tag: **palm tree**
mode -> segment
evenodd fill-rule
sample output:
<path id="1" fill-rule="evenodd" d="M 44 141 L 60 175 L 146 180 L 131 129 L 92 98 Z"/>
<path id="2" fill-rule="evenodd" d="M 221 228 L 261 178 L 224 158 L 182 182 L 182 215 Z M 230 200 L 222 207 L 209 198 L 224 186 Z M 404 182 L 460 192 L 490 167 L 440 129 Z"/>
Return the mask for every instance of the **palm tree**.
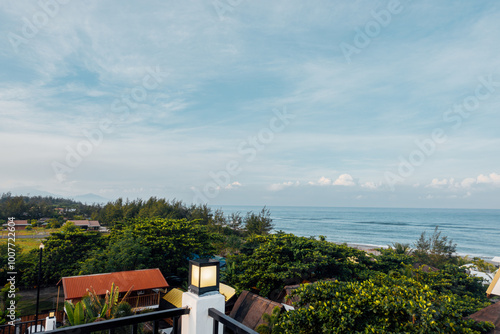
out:
<path id="1" fill-rule="evenodd" d="M 402 243 L 396 242 L 391 245 L 394 247 L 394 252 L 399 255 L 410 255 L 412 251 L 409 243 Z M 393 247 L 388 246 L 391 248 Z"/>

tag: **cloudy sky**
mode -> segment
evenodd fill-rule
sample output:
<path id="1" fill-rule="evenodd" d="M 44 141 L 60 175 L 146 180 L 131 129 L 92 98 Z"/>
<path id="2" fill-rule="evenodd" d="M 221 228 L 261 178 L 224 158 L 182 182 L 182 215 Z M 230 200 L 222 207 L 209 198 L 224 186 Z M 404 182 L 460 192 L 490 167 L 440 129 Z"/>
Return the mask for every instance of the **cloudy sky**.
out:
<path id="1" fill-rule="evenodd" d="M 109 199 L 157 196 L 197 203 L 251 205 L 500 208 L 500 35 L 500 3 L 496 1 L 309 1 L 253 1 L 243 0 L 187 1 L 7 0 L 0 2 L 0 192 L 49 193 L 68 197 L 91 193 Z"/>

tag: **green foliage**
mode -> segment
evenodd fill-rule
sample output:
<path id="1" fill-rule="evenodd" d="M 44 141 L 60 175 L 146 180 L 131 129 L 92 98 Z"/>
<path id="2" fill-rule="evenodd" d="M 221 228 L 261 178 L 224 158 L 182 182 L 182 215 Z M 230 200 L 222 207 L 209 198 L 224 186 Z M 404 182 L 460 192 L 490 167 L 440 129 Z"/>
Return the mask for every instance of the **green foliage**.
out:
<path id="1" fill-rule="evenodd" d="M 451 293 L 463 297 L 471 297 L 483 301 L 487 301 L 486 294 L 486 288 L 482 283 L 482 279 L 480 278 L 469 276 L 464 269 L 456 265 L 448 264 L 442 269 L 438 271 L 426 273 L 420 269 L 413 269 L 406 272 L 410 272 L 411 276 L 424 284 L 427 284 L 432 287 L 435 291 L 446 294 Z"/>
<path id="2" fill-rule="evenodd" d="M 245 218 L 244 222 L 245 228 L 248 234 L 252 234 L 263 235 L 269 234 L 273 227 L 272 220 L 270 216 L 270 211 L 264 207 L 257 215 L 253 212 L 248 212 Z"/>
<path id="3" fill-rule="evenodd" d="M 88 291 L 87 295 L 80 301 L 74 304 L 65 300 L 65 309 L 69 323 L 73 326 L 103 320 L 107 320 L 124 316 L 127 316 L 132 314 L 130 305 L 124 301 L 129 295 L 131 290 L 129 290 L 122 298 L 119 302 L 119 288 L 112 282 L 111 289 L 107 291 L 104 299 L 97 295 L 95 291 Z"/>
<path id="4" fill-rule="evenodd" d="M 234 271 L 227 273 L 226 277 L 229 283 L 241 290 L 255 287 L 260 290 L 260 295 L 267 296 L 273 291 L 278 291 L 288 284 L 296 284 L 306 280 L 337 277 L 345 280 L 356 279 L 366 274 L 368 266 L 371 262 L 364 252 L 342 245 L 338 245 L 325 241 L 316 240 L 312 238 L 298 237 L 291 234 L 275 234 L 266 236 L 255 236 L 248 239 L 240 254 L 230 257 L 229 261 L 234 267 Z"/>
<path id="5" fill-rule="evenodd" d="M 478 323 L 463 318 L 488 304 L 470 297 L 464 298 L 452 293 L 440 293 L 430 286 L 410 277 L 403 276 L 393 277 L 384 273 L 367 280 L 359 282 L 324 281 L 302 286 L 291 295 L 299 298 L 295 311 L 285 313 L 275 327 L 274 333 L 398 333 L 449 333 L 453 332 L 468 333 L 484 333 L 492 329 L 492 325 L 487 323 Z"/>
<path id="6" fill-rule="evenodd" d="M 146 265 L 151 256 L 151 249 L 143 246 L 143 241 L 140 237 L 134 236 L 131 230 L 128 229 L 118 233 L 113 234 L 108 243 L 106 249 L 102 250 L 93 250 L 89 256 L 82 264 L 80 270 L 80 274 L 88 274 L 103 273 L 132 270 L 147 269 Z"/>
<path id="7" fill-rule="evenodd" d="M 82 229 L 74 224 L 75 223 L 71 221 L 67 221 L 62 227 L 61 229 L 61 233 L 76 233 L 81 231 Z"/>
<path id="8" fill-rule="evenodd" d="M 68 321 L 70 325 L 75 326 L 94 321 L 89 321 L 85 316 L 84 305 L 82 301 L 78 302 L 74 305 L 70 302 L 69 301 L 65 301 L 65 310 L 67 317 Z"/>
<path id="9" fill-rule="evenodd" d="M 441 268 L 448 263 L 457 263 L 457 259 L 454 255 L 457 245 L 453 243 L 453 240 L 448 240 L 448 236 L 441 236 L 441 232 L 438 231 L 438 225 L 431 236 L 427 237 L 424 231 L 414 245 L 415 249 L 413 253 L 416 262 L 429 265 L 434 267 Z"/>
<path id="10" fill-rule="evenodd" d="M 7 317 L 9 313 L 8 307 L 11 305 L 11 301 L 15 301 L 16 305 L 20 298 L 18 295 L 19 289 L 15 288 L 13 292 L 11 289 L 11 283 L 9 282 L 4 285 L 4 286 L 0 291 L 0 325 L 5 324 L 5 323 L 14 320 Z M 15 314 L 16 318 L 21 314 L 16 307 Z"/>
<path id="11" fill-rule="evenodd" d="M 241 216 L 240 212 L 234 212 L 230 214 L 227 219 L 227 226 L 234 230 L 240 230 L 243 222 L 243 218 Z"/>
<path id="12" fill-rule="evenodd" d="M 393 248 L 395 253 L 399 255 L 410 255 L 412 251 L 411 252 L 410 244 L 408 243 L 404 243 L 394 242 L 392 245 Z"/>
<path id="13" fill-rule="evenodd" d="M 373 270 L 388 273 L 395 271 L 405 270 L 406 265 L 412 264 L 414 260 L 412 256 L 402 253 L 398 253 L 395 249 L 390 248 L 386 249 L 378 249 L 381 255 L 374 256 L 374 262 L 371 267 Z"/>
<path id="14" fill-rule="evenodd" d="M 14 217 L 18 219 L 33 219 L 37 220 L 41 218 L 53 218 L 60 217 L 59 213 L 54 210 L 56 207 L 73 209 L 76 211 L 65 213 L 71 218 L 72 214 L 77 214 L 85 216 L 89 216 L 91 212 L 97 209 L 97 206 L 91 206 L 80 203 L 70 199 L 57 198 L 49 196 L 50 197 L 34 196 L 14 196 L 10 193 L 3 193 L 0 198 L 0 219 L 6 219 L 9 217 Z"/>
<path id="15" fill-rule="evenodd" d="M 183 277 L 187 277 L 188 269 L 188 260 L 192 258 L 196 255 L 200 257 L 208 257 L 214 255 L 214 249 L 211 243 L 212 237 L 207 231 L 207 227 L 196 221 L 156 218 L 158 219 L 137 219 L 128 222 L 126 227 L 124 227 L 123 232 L 130 231 L 132 237 L 136 239 L 140 246 L 149 250 L 150 256 L 144 263 L 145 268 L 159 268 L 166 277 L 173 274 Z M 120 234 L 113 238 L 119 238 Z M 121 233 L 119 230 L 114 233 Z"/>
<path id="16" fill-rule="evenodd" d="M 273 310 L 271 315 L 270 316 L 267 312 L 263 314 L 262 318 L 265 323 L 260 325 L 256 327 L 256 331 L 260 334 L 271 334 L 276 324 L 279 320 L 281 309 L 278 305 Z"/>
<path id="17" fill-rule="evenodd" d="M 489 273 L 493 273 L 498 269 L 491 263 L 489 263 L 487 262 L 483 259 L 476 257 L 475 256 L 471 262 L 476 266 L 476 268 L 480 271 Z"/>
<path id="18" fill-rule="evenodd" d="M 75 232 L 53 233 L 44 241 L 45 248 L 43 252 L 43 260 L 42 264 L 43 284 L 55 284 L 63 277 L 77 275 L 80 270 L 80 266 L 86 259 L 90 257 L 93 251 L 102 251 L 105 245 L 106 238 L 97 232 L 85 232 L 79 229 Z M 31 261 L 35 260 L 33 266 L 27 270 L 23 278 L 25 285 L 35 285 L 37 274 L 37 257 L 39 249 L 31 250 Z"/>

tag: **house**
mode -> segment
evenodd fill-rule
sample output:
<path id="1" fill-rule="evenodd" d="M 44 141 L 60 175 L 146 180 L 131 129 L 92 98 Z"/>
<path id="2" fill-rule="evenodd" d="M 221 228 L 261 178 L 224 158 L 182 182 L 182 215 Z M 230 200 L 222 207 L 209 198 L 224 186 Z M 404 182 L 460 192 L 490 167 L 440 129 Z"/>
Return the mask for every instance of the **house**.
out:
<path id="1" fill-rule="evenodd" d="M 85 228 L 88 230 L 99 230 L 101 226 L 100 225 L 99 221 L 95 220 L 69 220 L 66 222 L 71 222 L 75 224 L 75 226 Z"/>
<path id="2" fill-rule="evenodd" d="M 250 291 L 243 291 L 236 302 L 229 316 L 235 320 L 254 330 L 261 324 L 264 324 L 262 317 L 265 313 L 271 315 L 275 307 L 285 308 L 282 304 L 270 300 L 249 292 Z"/>
<path id="3" fill-rule="evenodd" d="M 495 329 L 494 329 L 487 334 L 500 334 L 500 302 L 491 305 L 469 316 L 468 318 L 478 321 L 489 321 L 495 325 Z"/>
<path id="4" fill-rule="evenodd" d="M 33 226 L 27 221 L 29 220 L 14 220 L 14 226 L 16 231 L 20 230 L 24 230 L 29 226 Z M 6 228 L 8 226 L 10 226 L 6 223 L 2 225 L 2 226 Z M 12 224 L 11 222 L 11 224 L 10 227 Z"/>
<path id="5" fill-rule="evenodd" d="M 500 269 L 498 270 L 497 270 L 495 275 L 493 278 L 493 279 L 486 292 L 488 297 L 491 295 L 493 295 L 500 296 Z"/>
<path id="6" fill-rule="evenodd" d="M 94 290 L 98 296 L 104 297 L 113 283 L 119 288 L 119 294 L 122 298 L 130 288 L 131 292 L 125 301 L 131 305 L 134 310 L 155 309 L 159 307 L 160 299 L 160 291 L 167 288 L 169 286 L 159 269 L 146 269 L 144 270 L 138 270 L 80 276 L 64 277 L 60 280 L 58 284 L 63 286 L 64 298 L 66 301 L 70 301 L 75 304 L 79 301 L 86 295 L 88 290 Z"/>

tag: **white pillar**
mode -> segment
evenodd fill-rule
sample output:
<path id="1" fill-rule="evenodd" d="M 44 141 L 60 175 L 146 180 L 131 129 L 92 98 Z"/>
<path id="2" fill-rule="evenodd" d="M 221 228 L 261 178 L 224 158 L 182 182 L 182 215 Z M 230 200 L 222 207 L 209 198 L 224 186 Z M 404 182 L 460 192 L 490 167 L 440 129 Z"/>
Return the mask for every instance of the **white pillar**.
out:
<path id="1" fill-rule="evenodd" d="M 221 294 L 217 292 L 213 293 L 210 293 L 200 296 L 190 292 L 184 292 L 182 296 L 182 307 L 190 307 L 190 314 L 182 316 L 182 334 L 212 334 L 213 330 L 213 318 L 208 316 L 208 308 L 214 308 L 223 313 L 225 310 L 225 297 Z M 219 334 L 223 334 L 223 325 L 219 323 Z"/>

